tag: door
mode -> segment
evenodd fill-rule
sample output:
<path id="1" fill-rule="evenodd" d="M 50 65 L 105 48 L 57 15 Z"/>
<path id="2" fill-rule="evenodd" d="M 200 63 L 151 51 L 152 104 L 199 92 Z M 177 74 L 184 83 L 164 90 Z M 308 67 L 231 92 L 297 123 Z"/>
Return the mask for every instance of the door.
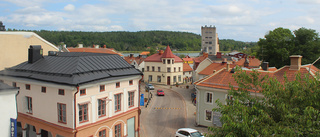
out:
<path id="1" fill-rule="evenodd" d="M 170 76 L 168 76 L 167 79 L 167 85 L 170 85 Z"/>
<path id="2" fill-rule="evenodd" d="M 127 129 L 128 131 L 127 132 L 128 136 L 126 137 L 135 137 L 135 117 L 128 119 L 127 122 Z"/>

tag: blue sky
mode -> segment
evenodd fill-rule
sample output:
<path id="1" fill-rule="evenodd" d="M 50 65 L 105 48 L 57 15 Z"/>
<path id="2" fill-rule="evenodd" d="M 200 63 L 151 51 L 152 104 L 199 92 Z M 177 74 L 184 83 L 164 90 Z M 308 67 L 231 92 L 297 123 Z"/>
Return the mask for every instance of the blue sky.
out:
<path id="1" fill-rule="evenodd" d="M 293 31 L 299 28 L 303 27 L 320 31 L 320 0 L 0 0 L 0 19 L 8 29 L 9 28 L 35 30 L 97 31 L 139 31 L 156 30 L 177 31 L 190 32 L 200 34 L 201 26 L 208 25 L 212 25 L 216 26 L 218 35 L 220 39 L 231 39 L 243 41 L 257 41 L 265 35 L 269 31 L 279 27 L 287 28 Z"/>

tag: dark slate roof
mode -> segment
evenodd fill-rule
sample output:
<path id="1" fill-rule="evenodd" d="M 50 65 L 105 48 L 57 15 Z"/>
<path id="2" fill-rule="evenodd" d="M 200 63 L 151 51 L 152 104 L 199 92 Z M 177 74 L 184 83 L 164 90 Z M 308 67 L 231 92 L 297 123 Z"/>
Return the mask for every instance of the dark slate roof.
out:
<path id="1" fill-rule="evenodd" d="M 18 89 L 18 88 L 10 86 L 2 82 L 0 82 L 0 92 L 3 91 L 7 90 Z"/>
<path id="2" fill-rule="evenodd" d="M 142 75 L 142 73 L 126 62 L 123 58 L 118 55 L 107 54 L 93 53 L 88 53 L 80 52 L 82 53 L 72 52 L 62 52 L 55 56 L 45 56 L 41 59 L 31 64 L 27 62 L 27 61 L 16 66 L 0 71 L 0 75 L 32 79 L 49 82 L 52 82 L 61 84 L 74 85 L 86 83 L 95 81 L 103 79 L 108 79 L 118 77 L 128 76 L 133 75 Z"/>

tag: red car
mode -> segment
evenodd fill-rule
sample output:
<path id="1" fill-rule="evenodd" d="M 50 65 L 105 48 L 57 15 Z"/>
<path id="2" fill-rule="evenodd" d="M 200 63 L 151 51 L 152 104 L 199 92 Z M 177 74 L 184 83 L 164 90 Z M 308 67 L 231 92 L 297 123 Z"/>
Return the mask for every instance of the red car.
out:
<path id="1" fill-rule="evenodd" d="M 159 89 L 157 91 L 157 95 L 160 96 L 164 96 L 165 94 L 163 90 Z"/>

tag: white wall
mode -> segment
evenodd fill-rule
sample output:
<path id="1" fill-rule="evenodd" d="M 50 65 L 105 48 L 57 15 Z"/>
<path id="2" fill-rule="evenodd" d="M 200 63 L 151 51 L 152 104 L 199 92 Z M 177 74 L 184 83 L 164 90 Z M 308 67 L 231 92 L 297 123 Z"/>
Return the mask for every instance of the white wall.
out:
<path id="1" fill-rule="evenodd" d="M 16 119 L 17 118 L 16 105 L 16 96 L 17 90 L 15 91 L 1 91 L 0 94 L 0 116 L 0 132 L 1 136 L 5 137 L 9 137 L 10 135 L 10 118 L 12 118 Z"/>

